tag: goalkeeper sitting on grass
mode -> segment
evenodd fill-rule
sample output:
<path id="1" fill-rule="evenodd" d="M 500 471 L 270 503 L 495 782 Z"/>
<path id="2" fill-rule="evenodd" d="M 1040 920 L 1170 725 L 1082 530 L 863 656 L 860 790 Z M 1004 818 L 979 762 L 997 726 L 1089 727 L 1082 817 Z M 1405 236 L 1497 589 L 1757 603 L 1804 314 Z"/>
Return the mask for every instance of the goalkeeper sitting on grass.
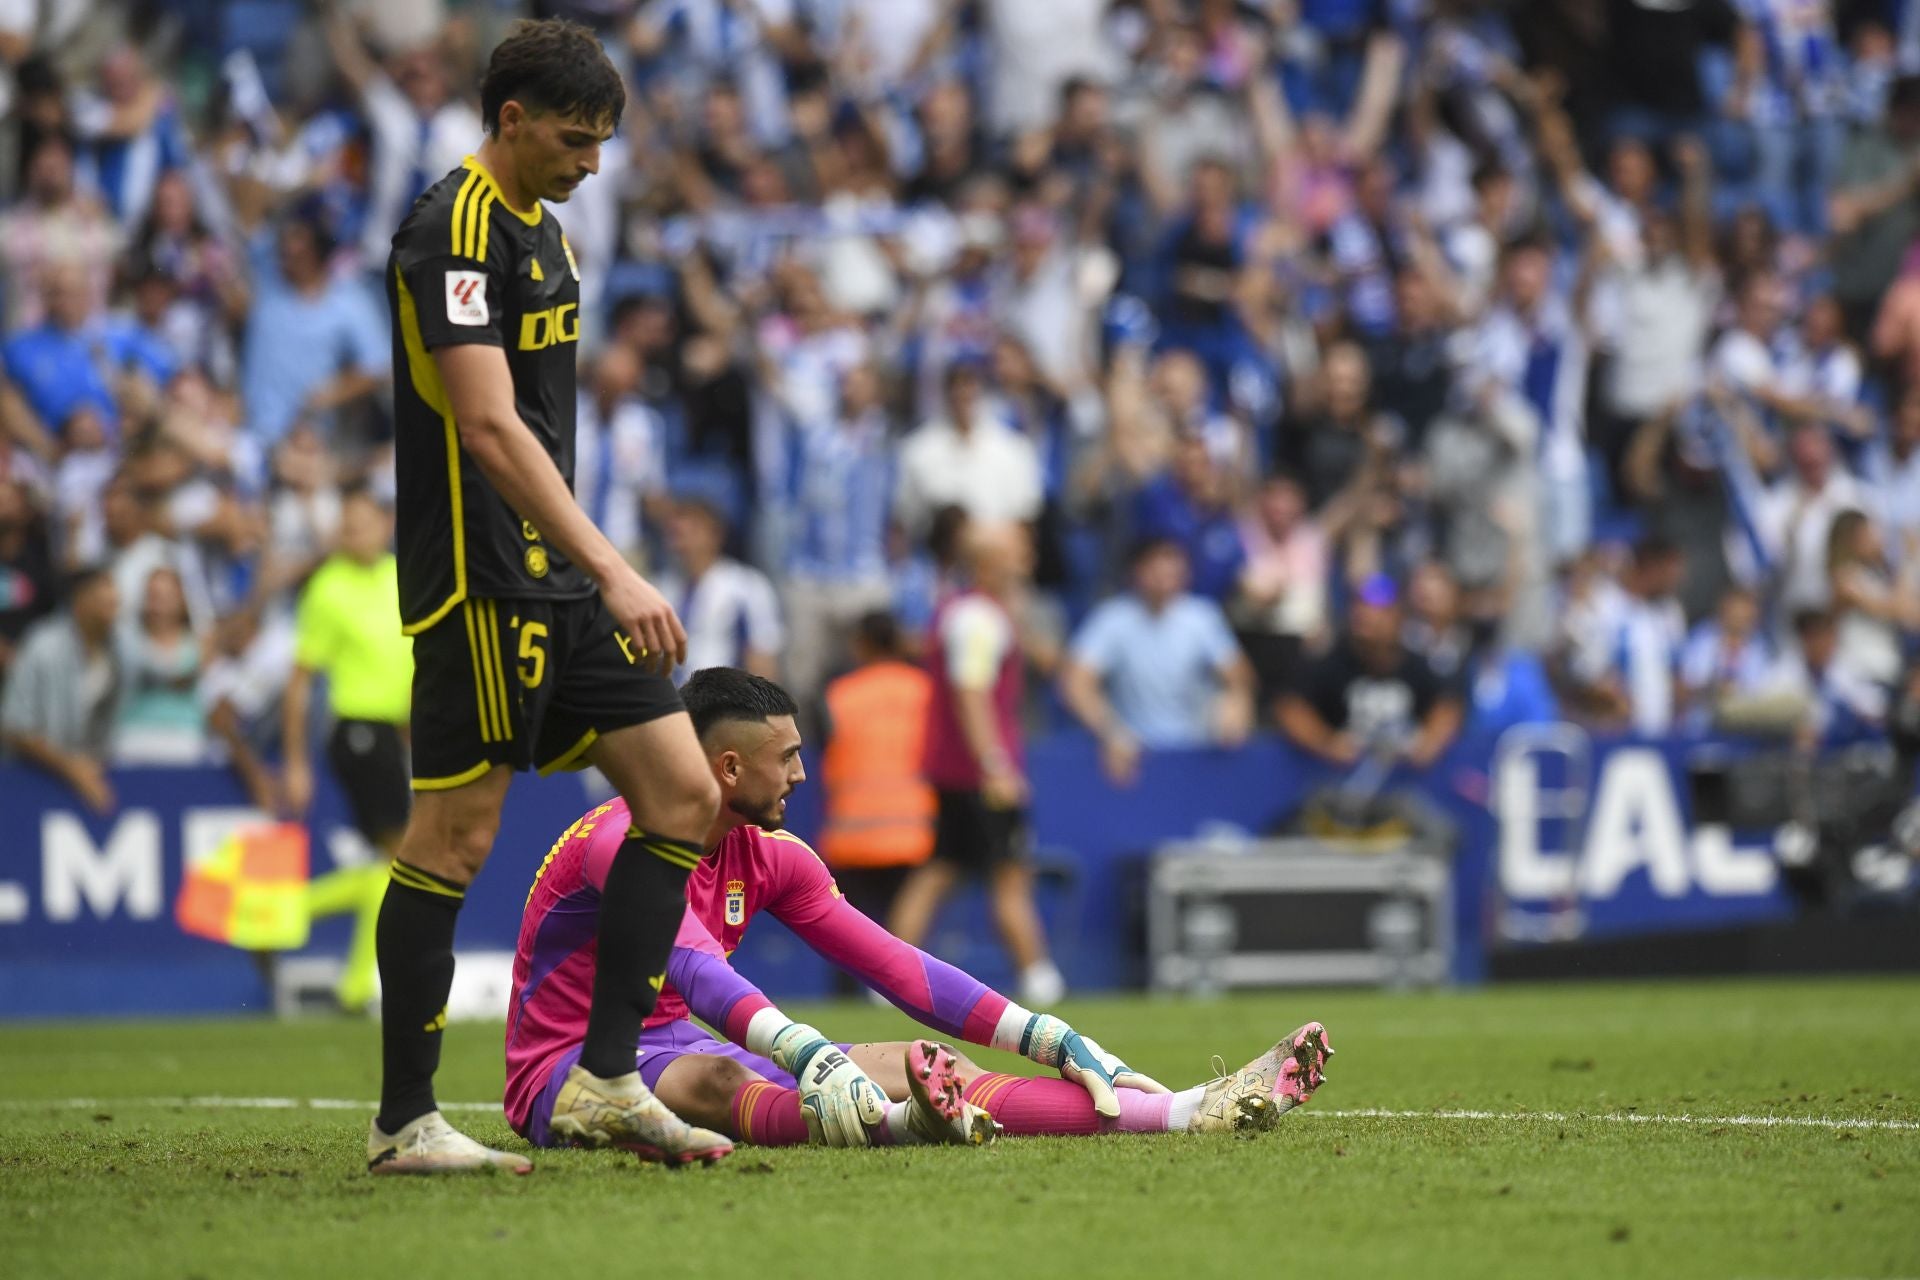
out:
<path id="1" fill-rule="evenodd" d="M 1312 1096 L 1330 1052 L 1320 1023 L 1307 1023 L 1235 1074 L 1173 1094 L 1052 1015 L 1029 1012 L 961 971 L 891 936 L 843 899 L 824 864 L 804 842 L 780 830 L 786 798 L 804 777 L 792 700 L 777 684 L 732 668 L 696 672 L 681 693 L 722 790 L 722 806 L 687 888 L 689 908 L 637 1048 L 637 1070 L 665 1105 L 689 1121 L 762 1146 L 814 1142 L 835 1146 L 990 1142 L 998 1133 L 1073 1135 L 1109 1132 L 1260 1130 Z M 625 804 L 616 799 L 583 815 L 553 845 L 530 890 L 519 938 L 507 1032 L 505 1109 L 515 1130 L 537 1146 L 555 1145 L 547 1122 L 561 1093 L 585 1087 L 578 1066 L 593 981 L 598 884 L 630 824 Z M 726 960 L 760 910 L 780 920 L 816 951 L 869 984 L 914 1019 L 946 1036 L 1019 1053 L 1062 1078 L 1029 1078 L 982 1071 L 940 1042 L 837 1045 L 808 1025 L 793 1023 Z M 695 1015 L 726 1036 L 723 1043 L 689 1020 Z"/>

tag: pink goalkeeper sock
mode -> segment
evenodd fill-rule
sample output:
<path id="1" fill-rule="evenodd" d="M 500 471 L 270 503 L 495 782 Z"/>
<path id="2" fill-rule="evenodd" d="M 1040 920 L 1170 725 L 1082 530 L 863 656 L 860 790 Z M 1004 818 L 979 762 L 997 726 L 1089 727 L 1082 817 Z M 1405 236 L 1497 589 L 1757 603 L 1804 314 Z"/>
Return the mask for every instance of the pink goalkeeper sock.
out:
<path id="1" fill-rule="evenodd" d="M 733 1124 L 733 1136 L 744 1142 L 762 1146 L 800 1145 L 809 1142 L 809 1134 L 800 1110 L 798 1092 L 763 1080 L 756 1080 L 745 1085 L 735 1094 L 730 1107 Z"/>
<path id="2" fill-rule="evenodd" d="M 1168 1130 L 1172 1095 L 1151 1094 L 1124 1088 L 1116 1090 L 1121 1109 L 1118 1118 L 1105 1121 L 1095 1112 L 1091 1098 L 1081 1086 L 1062 1079 L 1020 1077 L 990 1072 L 976 1078 L 966 1088 L 965 1099 L 989 1112 L 1008 1135 L 1084 1136 L 1102 1132 L 1160 1132 Z"/>

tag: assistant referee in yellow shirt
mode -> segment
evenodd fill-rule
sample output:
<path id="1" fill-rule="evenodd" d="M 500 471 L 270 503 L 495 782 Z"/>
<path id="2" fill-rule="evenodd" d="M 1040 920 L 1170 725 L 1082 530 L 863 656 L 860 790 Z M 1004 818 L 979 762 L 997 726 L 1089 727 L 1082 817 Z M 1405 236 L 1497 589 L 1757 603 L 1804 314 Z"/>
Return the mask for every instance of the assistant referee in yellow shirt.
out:
<path id="1" fill-rule="evenodd" d="M 343 497 L 337 551 L 311 576 L 301 596 L 296 617 L 295 669 L 283 702 L 284 802 L 288 817 L 303 818 L 311 804 L 314 784 L 309 748 L 308 721 L 313 679 L 325 674 L 334 724 L 328 743 L 328 762 L 347 799 L 355 825 L 381 857 L 374 865 L 347 869 L 314 879 L 309 890 L 309 910 L 314 917 L 352 911 L 359 917 L 338 994 L 343 1009 L 359 1010 L 371 999 L 375 970 L 375 925 L 388 877 L 387 866 L 406 827 L 411 801 L 406 737 L 413 670 L 411 640 L 401 631 L 392 517 L 370 492 L 360 488 Z"/>

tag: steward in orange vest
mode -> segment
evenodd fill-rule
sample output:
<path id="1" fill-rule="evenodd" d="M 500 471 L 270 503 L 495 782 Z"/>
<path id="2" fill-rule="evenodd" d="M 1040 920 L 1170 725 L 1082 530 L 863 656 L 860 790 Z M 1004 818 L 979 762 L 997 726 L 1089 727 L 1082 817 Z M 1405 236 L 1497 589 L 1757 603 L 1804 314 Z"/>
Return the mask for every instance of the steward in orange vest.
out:
<path id="1" fill-rule="evenodd" d="M 853 642 L 861 666 L 829 683 L 825 692 L 830 732 L 821 767 L 826 812 L 818 846 L 826 861 L 837 870 L 905 868 L 924 862 L 933 850 L 936 795 L 920 774 L 925 728 L 932 686 L 927 672 L 897 656 L 898 631 L 890 615 L 876 614 L 862 618 Z"/>

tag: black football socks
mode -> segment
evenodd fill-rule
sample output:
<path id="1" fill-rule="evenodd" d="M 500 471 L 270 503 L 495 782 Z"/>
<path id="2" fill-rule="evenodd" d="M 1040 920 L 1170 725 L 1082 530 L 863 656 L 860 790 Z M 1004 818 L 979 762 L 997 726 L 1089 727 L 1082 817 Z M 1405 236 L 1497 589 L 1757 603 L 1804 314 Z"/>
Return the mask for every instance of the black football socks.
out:
<path id="1" fill-rule="evenodd" d="M 406 1124 L 435 1109 L 433 1078 L 438 1065 L 454 968 L 453 946 L 457 917 L 464 900 L 465 887 L 395 859 L 377 923 L 376 944 L 382 991 L 383 1076 L 378 1127 L 392 1136 Z"/>
<path id="2" fill-rule="evenodd" d="M 612 861 L 602 890 L 598 924 L 597 962 L 587 1029 L 580 1064 L 590 1073 L 606 1080 L 635 1071 L 636 1048 L 644 1019 L 651 1013 L 664 980 L 666 963 L 686 907 L 684 885 L 703 853 L 700 844 L 646 833 L 633 826 Z"/>

